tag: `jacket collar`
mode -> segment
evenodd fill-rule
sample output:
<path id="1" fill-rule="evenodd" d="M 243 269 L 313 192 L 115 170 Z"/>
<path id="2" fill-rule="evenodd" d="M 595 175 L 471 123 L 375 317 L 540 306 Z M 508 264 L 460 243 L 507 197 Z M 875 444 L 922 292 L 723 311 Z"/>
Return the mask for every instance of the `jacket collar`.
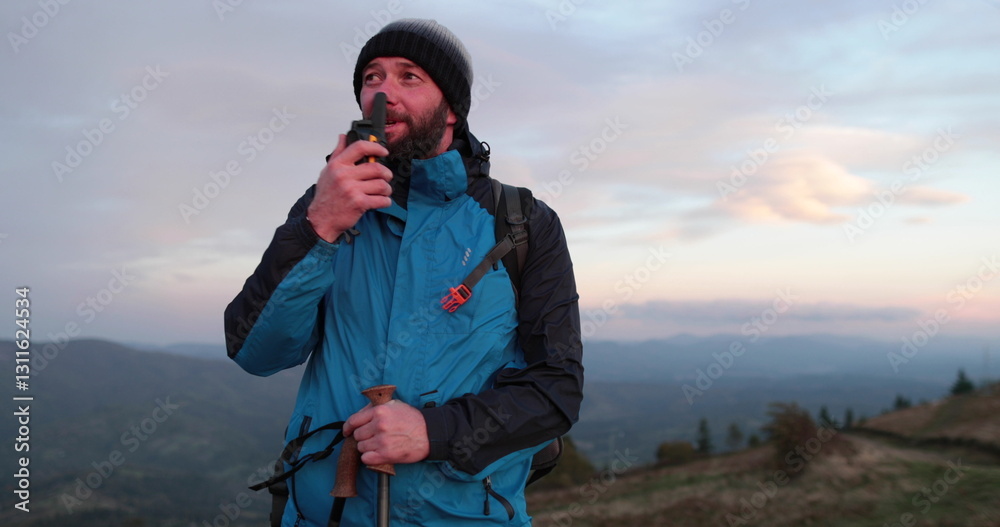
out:
<path id="1" fill-rule="evenodd" d="M 447 151 L 432 158 L 421 160 L 414 160 L 408 170 L 390 166 L 396 179 L 394 184 L 393 205 L 381 211 L 397 216 L 405 216 L 399 211 L 408 208 L 408 203 L 415 199 L 427 203 L 453 200 L 465 193 L 470 182 L 474 179 L 488 175 L 490 166 L 488 145 L 479 141 L 468 129 L 467 124 L 463 123 L 455 132 L 455 138 Z"/>

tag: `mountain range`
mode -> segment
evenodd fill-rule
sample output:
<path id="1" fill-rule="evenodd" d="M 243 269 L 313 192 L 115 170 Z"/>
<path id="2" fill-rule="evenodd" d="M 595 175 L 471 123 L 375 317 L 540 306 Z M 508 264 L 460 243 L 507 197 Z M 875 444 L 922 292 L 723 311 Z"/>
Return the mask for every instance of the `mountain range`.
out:
<path id="1" fill-rule="evenodd" d="M 96 340 L 80 340 L 48 347 L 37 342 L 30 384 L 30 424 L 31 514 L 14 510 L 16 479 L 6 478 L 0 491 L 0 523 L 7 525 L 158 525 L 209 525 L 222 514 L 234 525 L 261 524 L 268 514 L 269 496 L 246 490 L 247 483 L 264 479 L 281 447 L 281 438 L 295 399 L 301 368 L 291 369 L 263 379 L 247 374 L 226 358 L 222 345 L 192 344 L 155 348 Z M 670 440 L 693 440 L 699 419 L 708 419 L 716 446 L 723 444 L 726 427 L 734 422 L 749 434 L 758 432 L 770 401 L 794 401 L 813 412 L 825 405 L 836 418 L 850 407 L 856 416 L 873 416 L 889 408 L 898 393 L 916 401 L 944 396 L 959 367 L 982 376 L 982 343 L 973 339 L 934 339 L 894 372 L 885 355 L 898 349 L 897 344 L 853 338 L 822 336 L 771 338 L 752 342 L 725 335 L 712 337 L 686 337 L 639 343 L 587 342 L 585 363 L 587 380 L 581 419 L 570 433 L 580 450 L 598 467 L 613 461 L 615 454 L 627 451 L 642 463 L 652 461 L 657 444 Z M 15 401 L 7 400 L 0 435 L 10 438 L 18 436 Z M 14 344 L 0 341 L 0 365 L 4 371 L 14 371 Z M 745 351 L 729 359 L 724 355 L 734 341 L 742 341 Z M 16 456 L 10 454 L 6 470 L 15 471 Z"/>

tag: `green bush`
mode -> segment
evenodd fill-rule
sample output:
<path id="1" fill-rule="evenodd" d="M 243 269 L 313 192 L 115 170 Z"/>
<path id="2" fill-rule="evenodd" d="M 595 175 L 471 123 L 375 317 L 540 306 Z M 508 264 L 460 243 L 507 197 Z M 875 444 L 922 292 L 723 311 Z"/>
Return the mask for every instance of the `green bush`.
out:
<path id="1" fill-rule="evenodd" d="M 775 448 L 774 462 L 777 469 L 785 470 L 789 468 L 786 460 L 789 454 L 807 443 L 811 439 L 817 437 L 817 428 L 808 412 L 794 403 L 770 403 L 768 413 L 771 420 L 764 428 Z M 799 474 L 798 469 L 791 474 Z"/>

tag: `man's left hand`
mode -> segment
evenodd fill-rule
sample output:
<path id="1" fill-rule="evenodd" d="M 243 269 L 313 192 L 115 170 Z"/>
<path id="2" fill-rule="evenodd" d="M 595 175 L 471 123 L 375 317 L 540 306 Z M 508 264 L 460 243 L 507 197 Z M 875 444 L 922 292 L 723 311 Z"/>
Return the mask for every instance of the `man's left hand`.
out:
<path id="1" fill-rule="evenodd" d="M 377 406 L 369 405 L 351 416 L 344 425 L 343 432 L 345 436 L 353 435 L 358 443 L 358 448 L 362 455 L 362 462 L 368 465 L 406 463 L 413 463 L 425 459 L 429 454 L 429 443 L 425 420 L 421 412 L 412 406 L 397 400 Z"/>

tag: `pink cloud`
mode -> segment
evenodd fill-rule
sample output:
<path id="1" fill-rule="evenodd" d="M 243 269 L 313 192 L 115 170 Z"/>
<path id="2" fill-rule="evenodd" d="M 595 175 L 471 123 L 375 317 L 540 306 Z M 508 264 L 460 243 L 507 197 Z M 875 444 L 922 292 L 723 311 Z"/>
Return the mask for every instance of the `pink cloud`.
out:
<path id="1" fill-rule="evenodd" d="M 947 205 L 967 201 L 968 197 L 961 194 L 922 186 L 913 187 L 899 186 L 888 188 L 863 177 L 851 173 L 847 168 L 823 155 L 802 153 L 788 154 L 776 153 L 761 163 L 758 173 L 746 174 L 745 180 L 737 174 L 718 184 L 722 197 L 712 204 L 712 208 L 734 217 L 755 222 L 781 221 L 826 224 L 842 223 L 851 217 L 843 208 L 863 206 L 871 203 L 887 192 L 893 194 L 893 201 L 914 205 Z"/>

